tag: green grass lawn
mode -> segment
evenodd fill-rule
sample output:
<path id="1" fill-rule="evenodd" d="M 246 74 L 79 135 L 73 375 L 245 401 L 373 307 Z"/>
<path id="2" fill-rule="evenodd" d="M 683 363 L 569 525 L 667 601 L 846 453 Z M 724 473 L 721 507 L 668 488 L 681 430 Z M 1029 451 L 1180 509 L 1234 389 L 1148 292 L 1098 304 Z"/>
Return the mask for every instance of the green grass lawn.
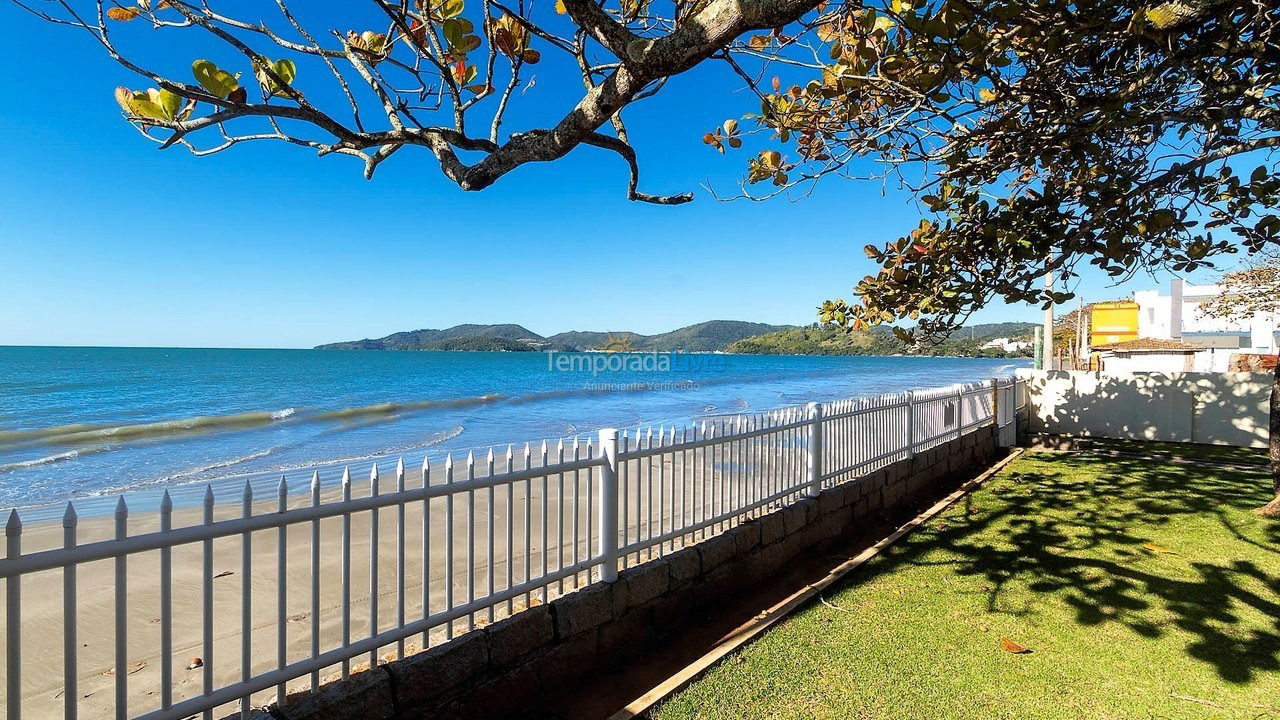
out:
<path id="1" fill-rule="evenodd" d="M 1163 442 L 1139 442 L 1100 438 L 1079 438 L 1082 447 L 1128 453 L 1165 456 L 1179 459 L 1250 465 L 1268 465 L 1268 451 L 1264 448 L 1248 448 L 1219 445 Z"/>
<path id="2" fill-rule="evenodd" d="M 1280 523 L 1248 512 L 1270 500 L 1270 480 L 1262 474 L 1079 454 L 1031 453 L 1014 462 L 973 494 L 857 571 L 819 602 L 805 608 L 717 666 L 654 712 L 657 718 L 882 718 L 888 720 L 966 718 L 1280 718 Z M 1031 649 L 1030 654 L 1013 654 L 1000 648 L 1003 636 Z"/>

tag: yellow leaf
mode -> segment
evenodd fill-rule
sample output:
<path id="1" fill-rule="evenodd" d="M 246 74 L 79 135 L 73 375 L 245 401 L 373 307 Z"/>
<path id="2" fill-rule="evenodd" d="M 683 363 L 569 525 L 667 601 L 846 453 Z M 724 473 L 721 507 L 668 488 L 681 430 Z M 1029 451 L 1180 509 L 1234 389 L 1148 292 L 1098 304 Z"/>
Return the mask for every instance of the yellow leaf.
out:
<path id="1" fill-rule="evenodd" d="M 557 14 L 563 15 L 567 14 L 567 9 L 564 4 L 563 0 L 557 0 L 554 7 Z"/>
<path id="2" fill-rule="evenodd" d="M 1149 543 L 1142 546 L 1145 549 L 1155 554 L 1170 554 L 1177 555 L 1178 553 L 1158 544 Z"/>
<path id="3" fill-rule="evenodd" d="M 106 16 L 113 20 L 120 22 L 125 22 L 135 19 L 141 12 L 138 8 L 111 7 L 106 12 Z"/>
<path id="4" fill-rule="evenodd" d="M 979 98 L 984 102 L 992 102 L 997 98 L 996 93 L 991 90 L 986 88 L 979 89 Z"/>

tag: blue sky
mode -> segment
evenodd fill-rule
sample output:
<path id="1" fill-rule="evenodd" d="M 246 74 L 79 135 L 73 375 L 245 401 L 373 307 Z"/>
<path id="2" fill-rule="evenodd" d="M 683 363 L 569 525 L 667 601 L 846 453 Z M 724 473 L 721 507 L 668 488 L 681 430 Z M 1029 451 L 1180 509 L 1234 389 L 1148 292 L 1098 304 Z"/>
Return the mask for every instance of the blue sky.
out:
<path id="1" fill-rule="evenodd" d="M 624 163 L 605 151 L 582 147 L 558 163 L 520 168 L 483 193 L 464 193 L 442 177 L 427 153 L 407 150 L 383 165 L 374 181 L 364 181 L 358 161 L 277 144 L 242 146 L 212 157 L 195 159 L 179 148 L 158 152 L 122 120 L 111 93 L 116 85 L 142 86 L 81 33 L 44 24 L 7 2 L 0 2 L 0 21 L 22 40 L 0 47 L 0 66 L 10 68 L 0 106 L 0 131 L 7 140 L 0 168 L 0 344 L 29 344 L 293 347 L 466 322 L 516 322 L 543 334 L 575 329 L 657 332 L 713 318 L 806 324 L 822 300 L 847 295 L 855 281 L 873 269 L 861 248 L 896 237 L 920 220 L 920 209 L 892 187 L 833 179 L 803 201 L 716 202 L 701 185 L 732 191 L 746 160 L 742 155 L 723 157 L 701 143 L 700 136 L 726 118 L 753 110 L 724 69 L 703 68 L 672 81 L 664 93 L 625 113 L 642 160 L 642 189 L 658 194 L 695 190 L 698 200 L 683 207 L 656 207 L 626 201 Z M 552 72 L 542 65 L 538 81 L 523 99 L 527 119 L 547 116 L 566 107 Z M 1081 286 L 1087 300 L 1110 299 L 1158 283 L 1143 277 L 1118 290 L 1091 276 Z M 977 322 L 1039 319 L 1036 308 L 991 306 L 974 317 Z"/>

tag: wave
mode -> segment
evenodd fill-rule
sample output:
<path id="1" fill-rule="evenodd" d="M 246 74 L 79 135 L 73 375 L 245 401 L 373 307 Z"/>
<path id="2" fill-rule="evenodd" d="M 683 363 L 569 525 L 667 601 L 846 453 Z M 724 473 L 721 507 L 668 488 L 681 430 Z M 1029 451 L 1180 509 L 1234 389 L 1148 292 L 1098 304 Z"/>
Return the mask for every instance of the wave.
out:
<path id="1" fill-rule="evenodd" d="M 275 454 L 292 446 L 284 445 L 213 463 L 201 467 L 183 471 L 160 478 L 160 482 L 175 480 L 192 477 L 213 471 L 228 468 Z"/>
<path id="2" fill-rule="evenodd" d="M 86 454 L 111 449 L 104 446 L 99 448 L 82 449 L 69 451 L 35 459 L 5 464 L 0 464 L 0 472 L 25 469 L 78 458 Z"/>
<path id="3" fill-rule="evenodd" d="M 217 416 L 199 416 L 178 420 L 126 425 L 101 425 L 75 424 L 32 430 L 0 431 L 0 449 L 8 450 L 35 445 L 90 445 L 141 439 L 198 433 L 208 431 L 261 426 L 284 420 L 294 416 L 297 411 L 293 407 L 281 410 Z"/>
<path id="4" fill-rule="evenodd" d="M 209 480 L 222 480 L 269 473 L 276 474 L 344 465 L 361 461 L 400 455 L 411 451 L 444 444 L 460 436 L 464 431 L 462 424 L 436 433 L 425 441 L 403 446 L 399 446 L 353 456 L 334 458 L 329 458 L 291 463 L 279 464 L 251 471 L 218 476 Z M 247 461 L 252 458 L 246 458 L 232 463 L 225 463 L 223 467 Z"/>
<path id="5" fill-rule="evenodd" d="M 443 408 L 455 408 L 477 406 L 498 402 L 509 398 L 500 394 L 487 394 L 479 396 L 444 400 L 435 400 L 400 402 L 390 402 L 315 413 L 312 418 L 322 420 L 344 420 L 369 416 L 388 415 L 409 411 L 419 411 Z"/>
<path id="6" fill-rule="evenodd" d="M 245 480 L 256 484 L 256 479 L 277 478 L 281 475 L 302 470 L 319 469 L 398 455 L 409 451 L 446 443 L 462 434 L 465 428 L 459 425 L 434 434 L 426 441 L 406 446 L 386 449 L 356 456 L 286 463 L 228 473 L 216 472 L 280 452 L 293 446 L 282 446 L 215 463 L 199 468 L 171 475 L 93 489 L 76 494 L 81 498 L 102 498 L 150 487 L 166 486 L 170 488 L 186 487 L 207 483 L 217 488 L 231 481 Z"/>
<path id="7" fill-rule="evenodd" d="M 404 446 L 389 448 L 356 456 L 307 462 L 288 467 L 274 468 L 272 470 L 293 470 L 343 464 L 397 455 L 411 451 L 444 444 L 464 433 L 464 428 L 461 424 L 448 430 L 438 432 L 426 441 Z"/>

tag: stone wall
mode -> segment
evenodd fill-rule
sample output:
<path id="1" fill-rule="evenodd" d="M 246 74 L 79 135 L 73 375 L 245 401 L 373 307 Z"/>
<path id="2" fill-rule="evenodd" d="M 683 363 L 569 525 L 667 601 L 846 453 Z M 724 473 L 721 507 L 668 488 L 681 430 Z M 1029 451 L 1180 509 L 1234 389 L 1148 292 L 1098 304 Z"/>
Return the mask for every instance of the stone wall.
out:
<path id="1" fill-rule="evenodd" d="M 924 501 L 932 502 L 987 465 L 1000 453 L 994 426 L 982 426 L 964 436 L 857 479 L 849 481 L 663 557 L 623 571 L 614 584 L 596 583 L 420 653 L 322 686 L 316 691 L 292 695 L 284 705 L 269 708 L 269 714 L 282 720 L 398 720 L 402 718 L 469 718 L 536 717 L 543 702 L 569 690 L 584 676 L 624 663 L 677 632 L 700 611 L 770 576 L 801 554 L 828 546 L 844 533 L 855 532 Z"/>

